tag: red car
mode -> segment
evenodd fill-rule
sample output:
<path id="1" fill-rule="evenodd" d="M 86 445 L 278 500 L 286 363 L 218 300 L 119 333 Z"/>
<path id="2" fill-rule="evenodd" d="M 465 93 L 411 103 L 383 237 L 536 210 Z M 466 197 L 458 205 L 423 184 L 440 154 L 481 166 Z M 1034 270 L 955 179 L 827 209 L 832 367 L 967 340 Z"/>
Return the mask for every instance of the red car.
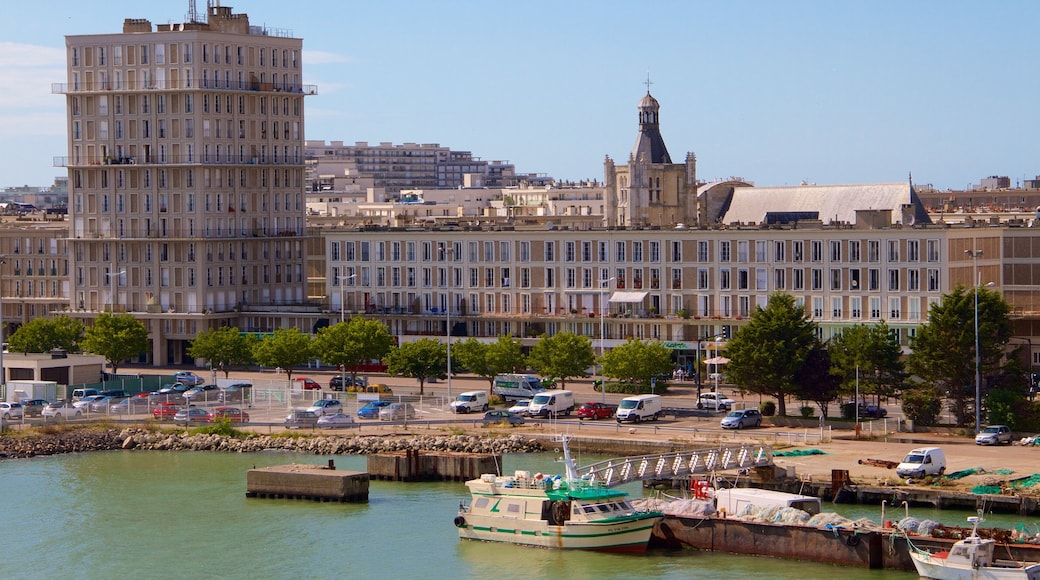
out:
<path id="1" fill-rule="evenodd" d="M 166 420 L 173 419 L 178 410 L 180 410 L 180 406 L 172 402 L 160 402 L 155 408 L 152 413 L 154 419 Z"/>
<path id="2" fill-rule="evenodd" d="M 249 421 L 249 415 L 244 411 L 235 407 L 217 407 L 207 415 L 207 422 L 215 422 L 221 419 L 228 419 L 233 423 L 244 423 Z"/>
<path id="3" fill-rule="evenodd" d="M 305 390 L 319 390 L 322 388 L 321 385 L 312 379 L 305 377 L 298 377 L 293 380 L 295 388 L 301 388 Z"/>
<path id="4" fill-rule="evenodd" d="M 588 419 L 608 419 L 614 416 L 616 410 L 616 406 L 608 405 L 604 403 L 596 402 L 586 402 L 577 409 L 577 417 L 581 420 Z"/>

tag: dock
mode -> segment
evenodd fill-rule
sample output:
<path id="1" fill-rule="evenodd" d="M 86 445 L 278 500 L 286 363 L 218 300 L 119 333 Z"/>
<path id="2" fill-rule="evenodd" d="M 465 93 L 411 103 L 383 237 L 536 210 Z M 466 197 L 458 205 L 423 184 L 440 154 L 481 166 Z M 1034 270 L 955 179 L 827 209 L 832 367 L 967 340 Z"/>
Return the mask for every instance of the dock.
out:
<path id="1" fill-rule="evenodd" d="M 422 453 L 417 450 L 408 450 L 403 452 L 381 453 L 367 456 L 367 469 L 371 479 L 408 482 L 421 481 L 466 481 L 479 478 L 483 474 L 490 473 L 499 474 L 502 463 L 501 454 L 479 454 L 455 452 L 442 452 Z"/>
<path id="2" fill-rule="evenodd" d="M 337 470 L 331 459 L 327 466 L 308 464 L 293 464 L 250 469 L 247 473 L 247 497 L 271 499 L 295 499 L 328 502 L 367 502 L 369 491 L 369 473 L 347 470 Z"/>

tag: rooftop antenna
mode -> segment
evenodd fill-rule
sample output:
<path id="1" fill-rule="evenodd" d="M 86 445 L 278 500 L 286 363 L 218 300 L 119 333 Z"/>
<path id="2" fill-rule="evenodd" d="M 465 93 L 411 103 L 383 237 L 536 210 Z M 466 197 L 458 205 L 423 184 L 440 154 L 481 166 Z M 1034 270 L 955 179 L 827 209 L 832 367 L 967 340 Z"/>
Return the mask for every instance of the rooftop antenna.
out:
<path id="1" fill-rule="evenodd" d="M 186 20 L 190 23 L 196 23 L 200 22 L 196 4 L 196 0 L 188 0 L 188 14 Z"/>

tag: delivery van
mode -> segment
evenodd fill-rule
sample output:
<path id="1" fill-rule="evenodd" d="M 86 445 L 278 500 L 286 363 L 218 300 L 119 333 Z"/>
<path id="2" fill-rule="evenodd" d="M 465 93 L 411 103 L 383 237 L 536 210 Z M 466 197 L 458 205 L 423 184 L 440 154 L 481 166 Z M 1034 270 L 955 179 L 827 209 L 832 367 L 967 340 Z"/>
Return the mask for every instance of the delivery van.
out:
<path id="1" fill-rule="evenodd" d="M 531 399 L 536 395 L 546 390 L 537 376 L 520 374 L 500 374 L 495 377 L 493 388 L 492 390 L 493 394 L 501 396 L 506 400 L 527 399 Z"/>
<path id="2" fill-rule="evenodd" d="M 616 415 L 617 422 L 621 423 L 625 421 L 638 422 L 645 420 L 657 420 L 661 413 L 662 409 L 662 399 L 660 395 L 652 394 L 647 394 L 628 397 L 621 400 Z"/>
<path id="3" fill-rule="evenodd" d="M 568 390 L 562 390 L 560 391 L 548 391 L 537 394 L 532 400 L 528 408 L 527 414 L 532 417 L 555 417 L 560 415 L 569 416 L 575 407 L 573 392 Z"/>
<path id="4" fill-rule="evenodd" d="M 454 413 L 468 413 L 478 411 L 482 412 L 488 410 L 488 396 L 487 392 L 481 390 L 479 391 L 471 391 L 460 393 L 455 400 L 451 402 L 451 408 Z"/>
<path id="5" fill-rule="evenodd" d="M 897 476 L 903 478 L 921 478 L 932 475 L 942 475 L 946 468 L 946 460 L 943 450 L 938 447 L 924 447 L 911 450 L 903 459 L 896 469 Z"/>

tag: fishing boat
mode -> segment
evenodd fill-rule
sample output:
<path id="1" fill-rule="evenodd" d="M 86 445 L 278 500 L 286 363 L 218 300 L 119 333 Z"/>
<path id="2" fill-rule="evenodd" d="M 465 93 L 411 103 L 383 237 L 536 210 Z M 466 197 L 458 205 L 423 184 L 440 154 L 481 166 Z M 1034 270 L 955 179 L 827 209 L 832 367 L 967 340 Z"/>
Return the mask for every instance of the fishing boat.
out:
<path id="1" fill-rule="evenodd" d="M 660 511 L 638 511 L 628 499 L 628 494 L 579 477 L 567 444 L 567 437 L 563 436 L 557 440 L 562 443 L 565 470 L 564 476 L 531 475 L 529 471 L 518 470 L 511 476 L 487 474 L 466 483 L 472 496 L 469 505 L 461 504 L 454 522 L 462 539 L 500 542 L 554 549 L 577 549 L 619 552 L 645 552 L 654 525 L 664 517 Z"/>
<path id="2" fill-rule="evenodd" d="M 956 542 L 949 551 L 928 552 L 912 546 L 909 553 L 919 575 L 923 578 L 938 580 L 1040 580 L 1040 563 L 994 559 L 996 541 L 992 539 L 984 539 L 978 536 L 977 529 L 981 518 L 973 516 L 968 518 L 968 522 L 972 524 L 972 531 L 970 536 Z"/>

